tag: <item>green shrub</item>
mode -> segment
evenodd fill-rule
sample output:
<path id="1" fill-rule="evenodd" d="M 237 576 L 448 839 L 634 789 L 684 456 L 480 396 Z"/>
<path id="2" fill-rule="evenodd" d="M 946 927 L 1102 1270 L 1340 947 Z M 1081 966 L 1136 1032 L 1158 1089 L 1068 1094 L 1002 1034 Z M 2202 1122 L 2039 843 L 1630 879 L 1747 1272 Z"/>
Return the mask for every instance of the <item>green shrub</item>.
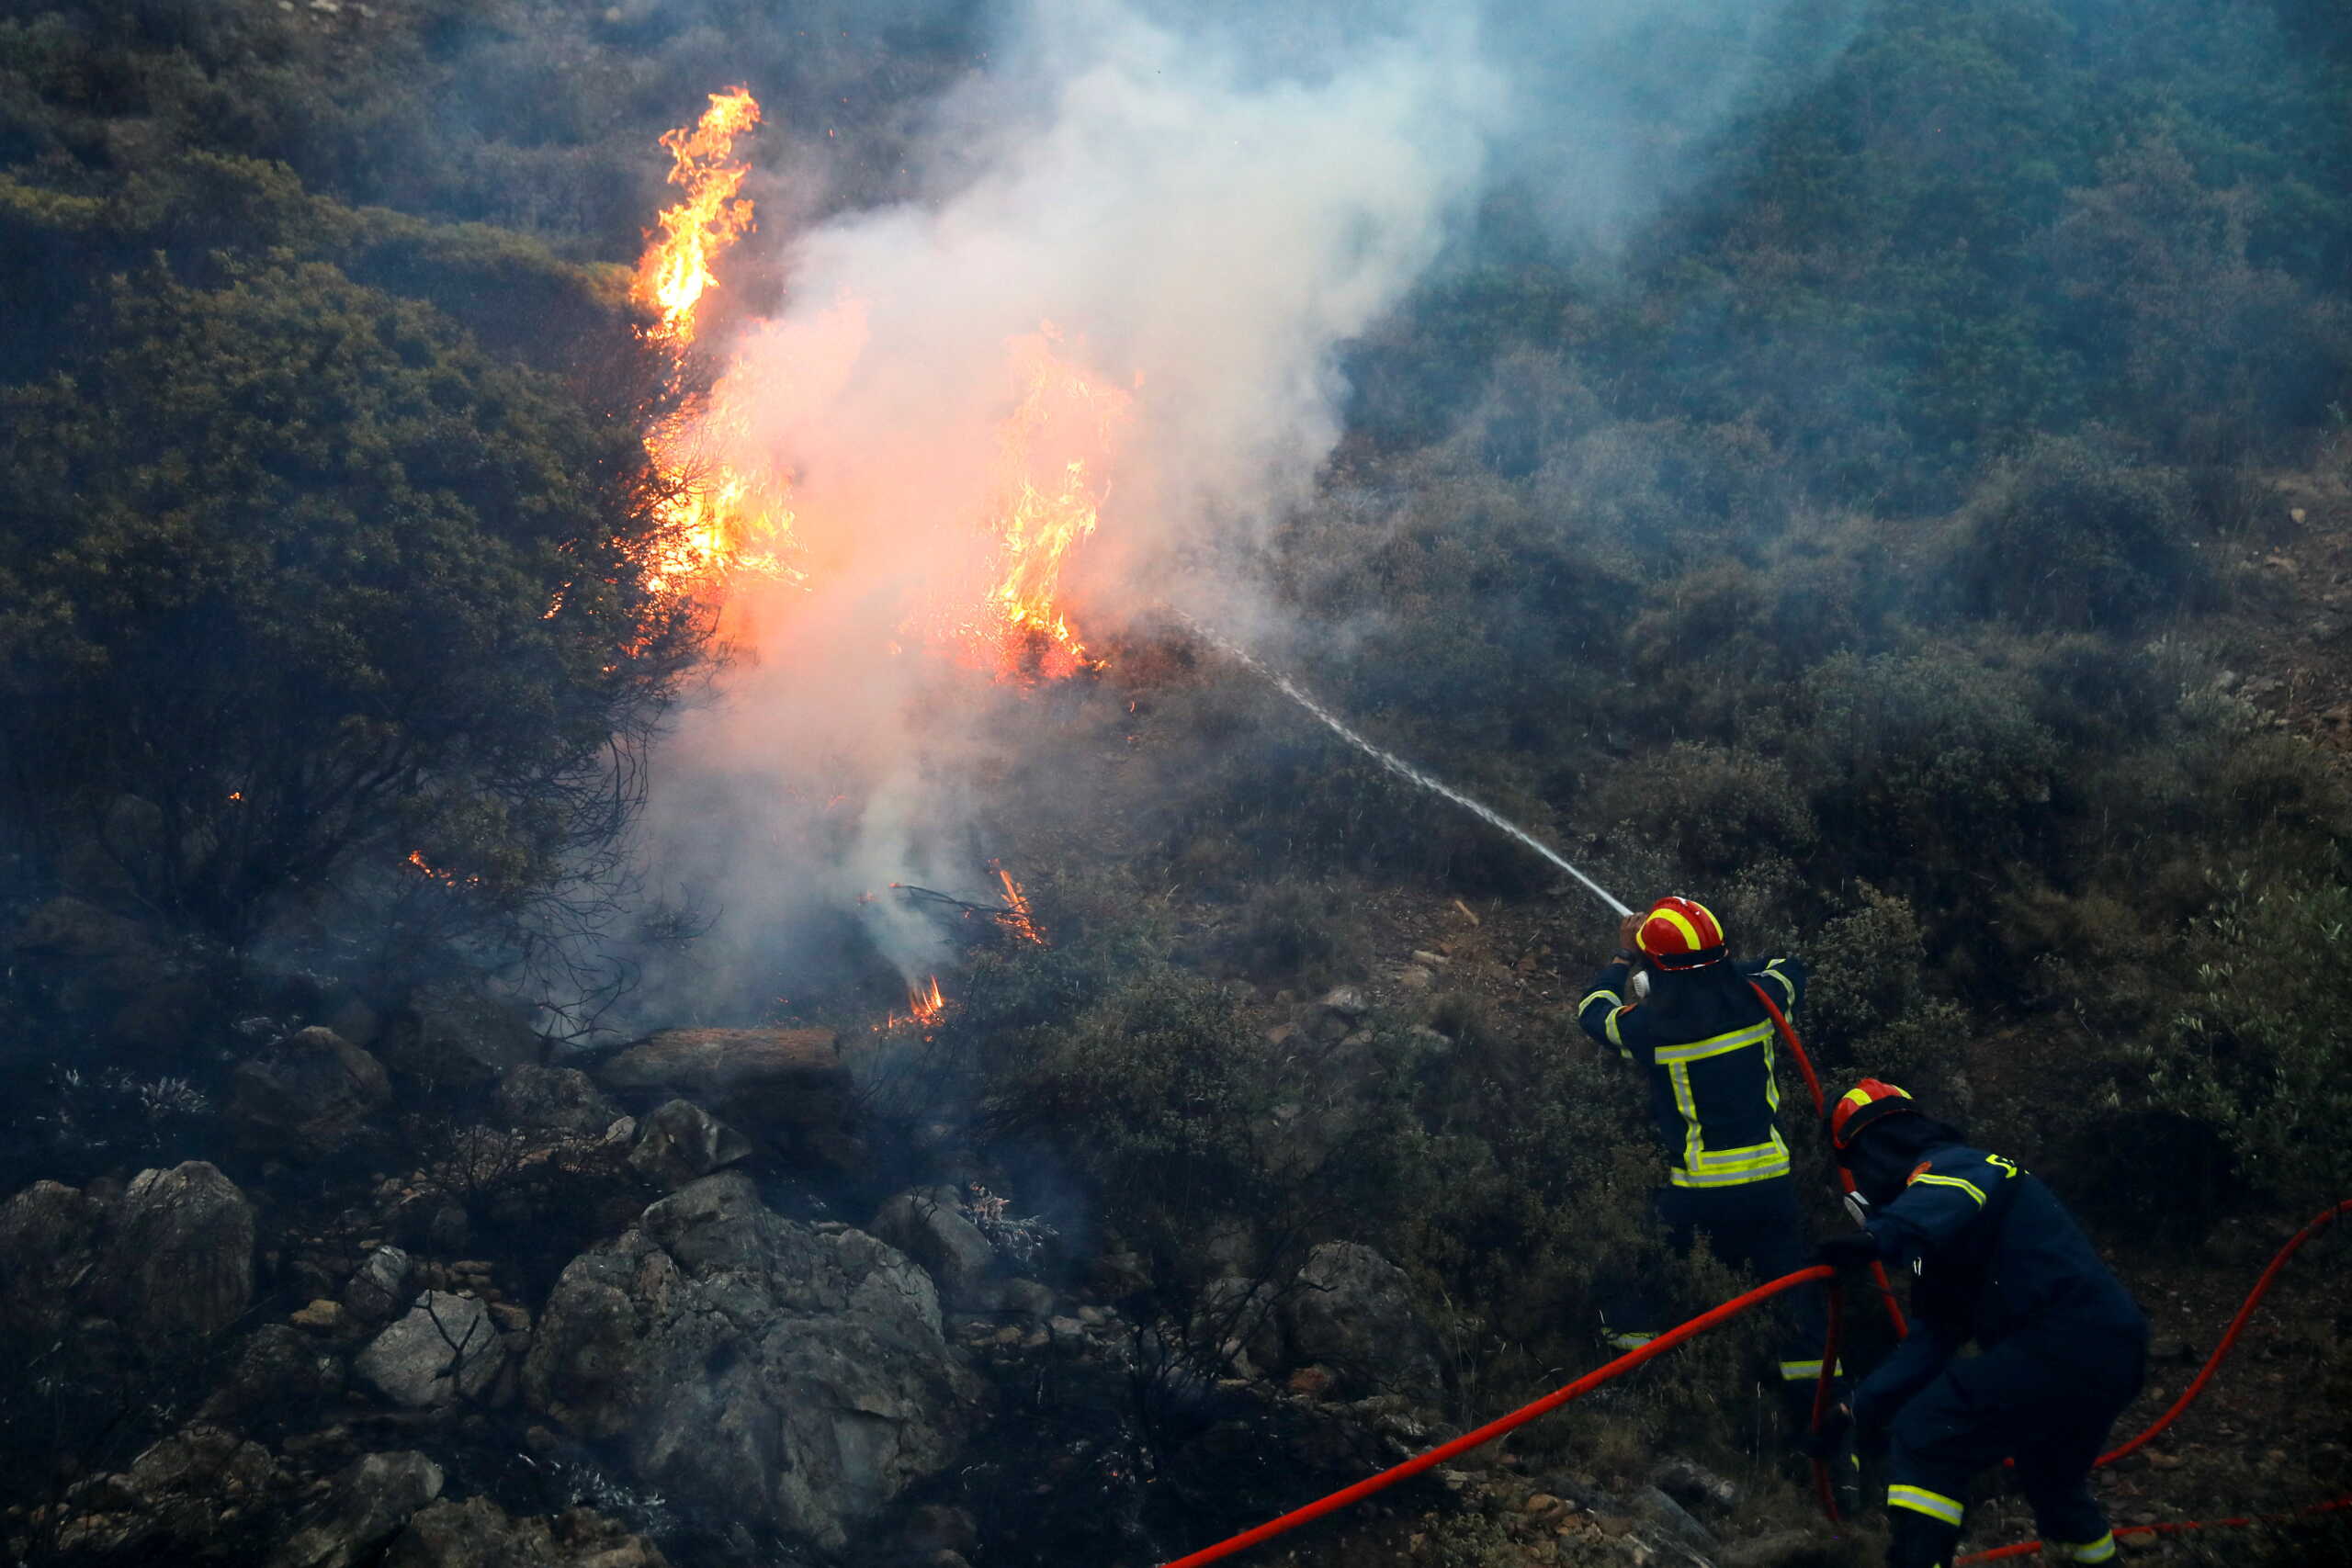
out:
<path id="1" fill-rule="evenodd" d="M 1962 533 L 1951 570 L 1969 607 L 2038 628 L 2127 630 L 2211 602 L 2215 563 L 2199 549 L 2199 538 L 2183 480 L 2172 470 L 2132 466 L 2076 438 L 2039 437 L 2019 460 L 1999 466 L 1971 499 L 1962 514 Z"/>
<path id="2" fill-rule="evenodd" d="M 2155 1106 L 2217 1127 L 2249 1182 L 2301 1208 L 2352 1192 L 2352 1146 L 2344 1134 L 2352 1122 L 2352 1074 L 2346 1071 L 2346 998 L 2352 997 L 2352 890 L 2338 869 L 2265 886 L 2243 877 L 2228 889 L 2189 944 L 2195 979 L 2189 1001 L 2175 1021 L 2167 1050 L 2145 1052 L 2151 1099 Z"/>

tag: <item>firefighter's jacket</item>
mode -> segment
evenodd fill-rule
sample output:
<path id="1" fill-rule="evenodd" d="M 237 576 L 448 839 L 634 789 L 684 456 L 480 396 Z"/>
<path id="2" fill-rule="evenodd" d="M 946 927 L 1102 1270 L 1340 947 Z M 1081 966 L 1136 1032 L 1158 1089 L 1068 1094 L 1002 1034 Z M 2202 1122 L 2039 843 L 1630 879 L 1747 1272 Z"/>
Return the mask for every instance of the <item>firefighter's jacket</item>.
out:
<path id="1" fill-rule="evenodd" d="M 1882 1430 L 1904 1403 L 1928 1384 L 1970 1339 L 1987 1348 L 2015 1338 L 2051 1360 L 2052 1383 L 2064 1382 L 2069 1371 L 2136 1362 L 2144 1350 L 2148 1326 L 2137 1305 L 2047 1185 L 2003 1157 L 1953 1143 L 1924 1150 L 1899 1199 L 1869 1213 L 1867 1224 L 1884 1263 L 1913 1272 L 1913 1331 L 1855 1391 L 1850 1404 L 1856 1422 L 1865 1431 Z"/>
<path id="2" fill-rule="evenodd" d="M 1774 1120 L 1781 1099 L 1774 1070 L 1778 1029 L 1752 986 L 1722 987 L 1702 972 L 1653 977 L 1653 999 L 1629 1005 L 1624 998 L 1630 965 L 1621 959 L 1593 978 L 1577 1010 L 1586 1032 L 1645 1071 L 1657 1134 L 1668 1156 L 1669 1182 L 1678 1187 L 1702 1190 L 1737 1186 L 1789 1174 L 1789 1152 Z M 1736 966 L 1738 974 L 1756 982 L 1784 1012 L 1794 1008 L 1804 993 L 1804 969 L 1795 959 L 1777 958 Z"/>

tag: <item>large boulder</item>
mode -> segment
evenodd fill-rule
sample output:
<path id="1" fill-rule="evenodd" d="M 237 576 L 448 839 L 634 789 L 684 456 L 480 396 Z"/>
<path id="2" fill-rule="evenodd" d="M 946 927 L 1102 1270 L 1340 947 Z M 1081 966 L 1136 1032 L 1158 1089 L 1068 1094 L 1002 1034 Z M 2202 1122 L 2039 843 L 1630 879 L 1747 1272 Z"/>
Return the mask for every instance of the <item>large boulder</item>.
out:
<path id="1" fill-rule="evenodd" d="M 1352 1242 L 1330 1242 L 1314 1247 L 1281 1305 L 1293 1357 L 1303 1361 L 1323 1363 L 1381 1390 L 1425 1398 L 1441 1387 L 1440 1341 L 1415 1304 L 1403 1270 L 1370 1247 Z"/>
<path id="2" fill-rule="evenodd" d="M 96 1303 L 133 1335 L 150 1340 L 216 1334 L 241 1316 L 252 1301 L 255 1213 L 236 1186 L 210 1163 L 191 1160 L 167 1170 L 147 1169 L 133 1179 L 116 1210 L 114 1227 L 93 1282 Z"/>
<path id="3" fill-rule="evenodd" d="M 542 1044 L 525 1010 L 516 1003 L 460 986 L 420 987 L 390 1023 L 380 1052 L 387 1066 L 408 1077 L 449 1085 L 483 1087 L 515 1067 L 538 1062 Z"/>
<path id="4" fill-rule="evenodd" d="M 729 1170 L 697 1181 L 645 1210 L 637 1228 L 575 1258 L 561 1275 L 538 1320 L 522 1381 L 530 1404 L 586 1438 L 617 1443 L 641 1481 L 727 1507 L 832 1550 L 909 1486 L 950 1463 L 984 1391 L 945 1344 L 932 1280 L 905 1255 L 858 1230 L 793 1223 L 764 1208 L 748 1177 Z"/>
<path id="5" fill-rule="evenodd" d="M 72 1318 L 78 1291 L 91 1268 L 106 1210 L 77 1189 L 43 1179 L 21 1190 L 0 1206 L 0 1337 L 19 1344 L 57 1330 Z"/>
<path id="6" fill-rule="evenodd" d="M 441 1468 L 417 1450 L 401 1450 L 364 1456 L 334 1477 L 327 1494 L 267 1560 L 267 1568 L 346 1568 L 371 1558 L 420 1509 L 438 1496 L 445 1478 Z"/>
<path id="7" fill-rule="evenodd" d="M 852 1084 L 831 1030 L 758 1030 L 695 1029 L 665 1031 L 619 1051 L 594 1070 L 598 1080 L 611 1089 L 638 1094 L 667 1094 L 693 1100 L 729 1122 L 766 1139 L 842 1133 L 853 1121 Z"/>
<path id="8" fill-rule="evenodd" d="M 74 1493 L 81 1512 L 61 1523 L 57 1545 L 61 1558 L 71 1561 L 185 1562 L 200 1551 L 224 1562 L 240 1560 L 238 1539 L 245 1529 L 226 1528 L 230 1519 L 263 1510 L 289 1489 L 289 1480 L 263 1446 L 218 1426 L 199 1421 L 178 1429 L 144 1450 L 123 1472 L 99 1476 Z"/>
<path id="9" fill-rule="evenodd" d="M 748 1139 L 687 1100 L 668 1100 L 639 1122 L 637 1143 L 628 1159 L 632 1168 L 663 1188 L 674 1191 L 718 1169 L 746 1158 L 753 1150 Z"/>
<path id="10" fill-rule="evenodd" d="M 869 1232 L 911 1257 L 929 1272 L 946 1305 L 959 1311 L 992 1311 L 1002 1295 L 994 1247 L 960 1209 L 952 1188 L 910 1189 L 886 1201 L 868 1225 Z"/>
<path id="11" fill-rule="evenodd" d="M 416 1297 L 409 1312 L 379 1334 L 353 1362 L 353 1372 L 392 1403 L 420 1409 L 481 1394 L 496 1376 L 506 1356 L 500 1331 L 484 1303 L 474 1298 L 428 1290 Z"/>
<path id="12" fill-rule="evenodd" d="M 622 1115 L 621 1110 L 586 1074 L 575 1068 L 545 1066 L 528 1063 L 510 1068 L 501 1079 L 496 1096 L 500 1111 L 513 1126 L 528 1130 L 582 1135 L 600 1134 Z"/>
<path id="13" fill-rule="evenodd" d="M 368 1120 L 391 1104 L 391 1087 L 382 1063 L 326 1028 L 311 1027 L 290 1034 L 236 1067 L 229 1114 L 243 1143 L 256 1150 L 311 1161 L 341 1149 Z"/>
<path id="14" fill-rule="evenodd" d="M 320 1351 L 311 1337 L 288 1323 L 275 1323 L 262 1325 L 245 1342 L 227 1378 L 210 1393 L 198 1413 L 201 1419 L 224 1422 L 282 1423 L 298 1421 L 344 1389 L 344 1365 L 335 1356 Z"/>
<path id="15" fill-rule="evenodd" d="M 554 1519 L 510 1517 L 490 1499 L 477 1495 L 461 1502 L 443 1500 L 417 1512 L 384 1558 L 385 1568 L 667 1568 L 667 1561 L 652 1543 L 627 1530 L 621 1524 L 585 1508 L 573 1508 Z"/>
<path id="16" fill-rule="evenodd" d="M 345 1283 L 340 1303 L 355 1318 L 374 1323 L 390 1317 L 409 1297 L 408 1287 L 413 1267 L 412 1258 L 405 1249 L 387 1244 L 374 1247 Z"/>

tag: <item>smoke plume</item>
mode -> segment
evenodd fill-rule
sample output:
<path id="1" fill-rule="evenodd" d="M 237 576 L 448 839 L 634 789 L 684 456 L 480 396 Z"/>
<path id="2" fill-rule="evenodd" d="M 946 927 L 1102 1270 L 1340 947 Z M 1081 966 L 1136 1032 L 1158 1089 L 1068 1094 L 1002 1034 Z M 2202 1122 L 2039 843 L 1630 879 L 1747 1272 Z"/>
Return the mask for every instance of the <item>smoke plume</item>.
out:
<path id="1" fill-rule="evenodd" d="M 1031 0 L 1001 18 L 984 66 L 928 114 L 914 178 L 924 197 L 748 241 L 780 248 L 786 303 L 734 344 L 729 420 L 713 437 L 717 459 L 789 488 L 799 581 L 736 587 L 728 626 L 741 655 L 666 750 L 646 841 L 651 881 L 725 912 L 704 955 L 767 962 L 806 910 L 841 907 L 895 880 L 984 895 L 966 825 L 984 814 L 994 731 L 1012 694 L 985 654 L 992 601 L 1034 590 L 1042 546 L 1009 539 L 1007 516 L 1100 517 L 1043 586 L 1080 638 L 1163 603 L 1253 639 L 1270 620 L 1241 561 L 1262 522 L 1306 499 L 1340 434 L 1340 352 L 1447 259 L 1498 180 L 1541 186 L 1562 230 L 1602 248 L 1672 176 L 1676 152 L 1744 99 L 1781 7 L 1707 0 L 1579 7 L 1564 17 L 1480 6 L 1351 7 L 1344 28 L 1313 6 Z M 871 906 L 885 949 L 910 978 L 934 964 L 928 928 L 884 899 Z"/>

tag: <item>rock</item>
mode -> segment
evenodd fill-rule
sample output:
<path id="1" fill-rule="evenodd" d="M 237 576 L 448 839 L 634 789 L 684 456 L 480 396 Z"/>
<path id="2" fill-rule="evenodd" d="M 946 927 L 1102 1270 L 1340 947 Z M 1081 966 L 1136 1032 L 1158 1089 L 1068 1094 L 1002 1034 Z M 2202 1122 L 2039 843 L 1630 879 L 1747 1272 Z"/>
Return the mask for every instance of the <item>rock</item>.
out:
<path id="1" fill-rule="evenodd" d="M 1441 1387 L 1438 1337 L 1414 1306 L 1403 1271 L 1370 1247 L 1356 1243 L 1334 1242 L 1317 1246 L 1295 1278 L 1296 1289 L 1286 1294 L 1280 1310 L 1293 1355 L 1301 1360 L 1323 1362 L 1374 1387 L 1426 1397 Z"/>
<path id="2" fill-rule="evenodd" d="M 505 1358 L 501 1336 L 482 1302 L 430 1289 L 417 1296 L 408 1314 L 382 1331 L 353 1362 L 353 1372 L 391 1402 L 415 1409 L 480 1395 L 496 1375 Z"/>
<path id="3" fill-rule="evenodd" d="M 175 1555 L 161 1546 L 165 1539 L 188 1549 L 218 1550 L 222 1544 L 219 1526 L 221 1508 L 232 1498 L 258 1498 L 282 1487 L 285 1479 L 266 1450 L 213 1424 L 197 1421 L 171 1434 L 141 1452 L 123 1474 L 102 1478 L 81 1498 L 88 1512 L 62 1533 L 58 1545 L 68 1556 L 83 1553 L 119 1559 L 134 1553 L 142 1560 L 169 1560 Z"/>
<path id="4" fill-rule="evenodd" d="M 831 1030 L 668 1030 L 626 1048 L 596 1068 L 594 1076 L 605 1088 L 627 1092 L 666 1092 L 694 1100 L 724 1120 L 765 1137 L 783 1128 L 808 1134 L 843 1132 L 853 1121 L 852 1086 Z"/>
<path id="5" fill-rule="evenodd" d="M 1299 1368 L 1289 1376 L 1286 1386 L 1291 1393 L 1311 1399 L 1319 1399 L 1329 1393 L 1339 1382 L 1338 1376 L 1330 1368 L 1318 1364 Z"/>
<path id="6" fill-rule="evenodd" d="M 1194 1314 L 1192 1332 L 1196 1338 L 1241 1348 L 1258 1367 L 1272 1369 L 1284 1362 L 1283 1325 L 1277 1302 L 1278 1292 L 1272 1282 L 1228 1273 L 1204 1284 Z"/>
<path id="7" fill-rule="evenodd" d="M 439 1495 L 445 1477 L 439 1466 L 414 1450 L 366 1455 L 334 1476 L 326 1495 L 268 1559 L 267 1568 L 348 1568 L 369 1558 L 421 1508 Z"/>
<path id="8" fill-rule="evenodd" d="M 326 1028 L 311 1027 L 285 1037 L 235 1068 L 228 1114 L 243 1143 L 256 1151 L 309 1161 L 322 1158 L 345 1145 L 368 1119 L 390 1105 L 390 1075 L 375 1057 Z"/>
<path id="9" fill-rule="evenodd" d="M 1351 986 L 1340 986 L 1330 989 L 1320 1000 L 1320 1006 L 1329 1012 L 1351 1023 L 1361 1018 L 1367 1010 L 1363 995 L 1358 987 Z"/>
<path id="10" fill-rule="evenodd" d="M 0 1331 L 17 1344 L 56 1332 L 72 1317 L 75 1292 L 92 1268 L 105 1212 L 103 1207 L 78 1190 L 50 1180 L 40 1179 L 0 1205 Z"/>
<path id="11" fill-rule="evenodd" d="M 321 1299 L 313 1301 L 289 1315 L 288 1322 L 296 1327 L 319 1332 L 334 1332 L 343 1327 L 345 1320 L 345 1308 L 335 1301 Z"/>
<path id="12" fill-rule="evenodd" d="M 1429 990 L 1434 986 L 1434 976 L 1430 970 L 1417 964 L 1408 964 L 1396 970 L 1395 978 L 1397 984 L 1412 990 Z"/>
<path id="13" fill-rule="evenodd" d="M 620 1109 L 585 1073 L 574 1068 L 544 1066 L 530 1062 L 510 1068 L 500 1080 L 496 1100 L 502 1113 L 514 1127 L 586 1136 L 603 1134 L 621 1114 Z"/>
<path id="14" fill-rule="evenodd" d="M 1817 1534 L 1805 1530 L 1782 1530 L 1724 1548 L 1717 1559 L 1720 1568 L 1796 1568 L 1797 1564 L 1820 1561 L 1825 1543 Z"/>
<path id="15" fill-rule="evenodd" d="M 540 1312 L 522 1383 L 529 1404 L 589 1440 L 616 1442 L 637 1477 L 840 1551 L 853 1528 L 952 1461 L 986 1391 L 947 1349 L 932 1279 L 903 1254 L 859 1230 L 803 1225 L 768 1212 L 741 1171 L 705 1178 L 646 1209 L 637 1228 L 573 1259 Z"/>
<path id="16" fill-rule="evenodd" d="M 1736 1506 L 1739 1493 L 1735 1483 L 1686 1458 L 1675 1458 L 1660 1463 L 1652 1472 L 1650 1481 L 1665 1494 L 1688 1506 L 1704 1506 L 1727 1510 Z"/>
<path id="17" fill-rule="evenodd" d="M 249 1337 L 227 1379 L 207 1400 L 199 1415 L 207 1421 L 234 1420 L 240 1417 L 281 1420 L 300 1415 L 343 1390 L 345 1371 L 337 1357 L 321 1352 L 308 1337 L 288 1324 L 267 1324 Z"/>
<path id="18" fill-rule="evenodd" d="M 1057 1304 L 1057 1294 L 1049 1287 L 1035 1280 L 1014 1279 L 1003 1281 L 999 1290 L 1000 1310 L 1014 1312 L 1035 1320 L 1042 1320 L 1052 1316 Z M 1080 1321 L 1092 1325 L 1102 1321 L 1099 1309 L 1089 1308 L 1081 1310 Z M 1085 1316 L 1088 1311 L 1097 1314 L 1091 1320 Z"/>
<path id="19" fill-rule="evenodd" d="M 241 1316 L 252 1300 L 255 1214 L 236 1186 L 209 1162 L 190 1161 L 167 1170 L 141 1170 L 126 1190 L 94 1284 L 97 1303 L 133 1334 L 153 1339 L 216 1334 Z"/>
<path id="20" fill-rule="evenodd" d="M 912 1509 L 901 1531 L 900 1549 L 910 1553 L 968 1552 L 978 1545 L 978 1523 L 970 1513 L 960 1507 L 937 1504 L 924 1504 Z"/>
<path id="21" fill-rule="evenodd" d="M 950 1189 L 910 1189 L 887 1200 L 867 1227 L 871 1234 L 910 1256 L 928 1271 L 944 1305 L 954 1310 L 994 1311 L 1001 1298 L 995 1277 L 997 1258 L 994 1247 L 955 1201 Z"/>
<path id="22" fill-rule="evenodd" d="M 744 1159 L 753 1151 L 748 1139 L 687 1100 L 673 1099 L 639 1121 L 637 1145 L 628 1156 L 629 1166 L 673 1192 L 720 1168 Z"/>
<path id="23" fill-rule="evenodd" d="M 1638 1516 L 1701 1552 L 1713 1553 L 1719 1548 L 1714 1537 L 1699 1520 L 1657 1487 L 1645 1485 L 1633 1495 L 1632 1506 Z"/>
<path id="24" fill-rule="evenodd" d="M 1446 967 L 1450 961 L 1445 955 L 1423 950 L 1415 949 L 1409 954 L 1414 963 L 1431 970 L 1441 970 Z"/>
<path id="25" fill-rule="evenodd" d="M 375 1322 L 389 1319 L 410 1296 L 409 1284 L 413 1264 L 408 1252 L 397 1246 L 385 1245 L 375 1247 L 345 1284 L 341 1302 L 346 1310 L 361 1321 Z"/>
<path id="26" fill-rule="evenodd" d="M 410 1077 L 455 1086 L 485 1086 L 514 1067 L 537 1063 L 542 1046 L 526 1014 L 516 1005 L 461 986 L 421 987 L 387 1029 L 380 1054 L 388 1066 Z"/>
<path id="27" fill-rule="evenodd" d="M 666 1560 L 650 1542 L 628 1531 L 624 1526 L 582 1508 L 572 1509 L 553 1521 L 536 1517 L 514 1518 L 487 1498 L 477 1496 L 459 1502 L 442 1500 L 418 1511 L 383 1559 L 385 1568 L 667 1568 Z"/>

